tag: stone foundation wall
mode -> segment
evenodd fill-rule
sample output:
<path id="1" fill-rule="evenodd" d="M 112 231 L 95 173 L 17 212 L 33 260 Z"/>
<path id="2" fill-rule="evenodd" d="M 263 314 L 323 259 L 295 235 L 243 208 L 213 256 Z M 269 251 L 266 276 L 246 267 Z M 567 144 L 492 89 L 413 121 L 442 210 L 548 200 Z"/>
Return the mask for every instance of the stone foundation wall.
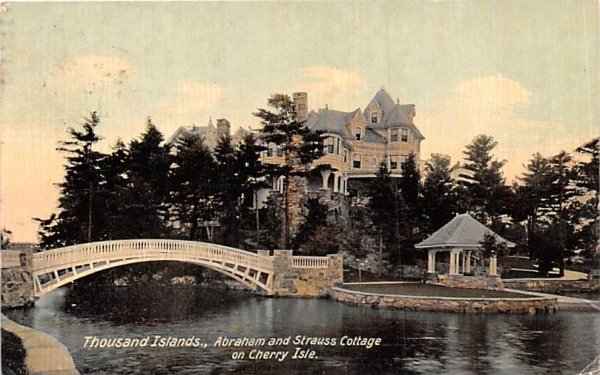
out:
<path id="1" fill-rule="evenodd" d="M 452 275 L 438 275 L 439 283 L 445 286 L 458 288 L 481 289 L 504 290 L 502 279 L 498 276 L 474 276 Z"/>
<path id="2" fill-rule="evenodd" d="M 34 300 L 34 290 L 33 281 L 30 270 L 31 253 L 12 250 L 4 250 L 0 252 L 2 257 L 1 282 L 1 300 L 2 306 L 11 308 L 27 306 L 33 304 Z"/>
<path id="3" fill-rule="evenodd" d="M 340 285 L 343 281 L 343 260 L 341 255 L 328 255 L 328 268 L 303 268 L 293 267 L 291 250 L 275 250 L 273 257 L 274 276 L 273 283 L 273 291 L 275 296 L 310 297 L 324 297 L 328 295 L 329 288 L 335 285 Z"/>
<path id="4" fill-rule="evenodd" d="M 545 279 L 508 279 L 503 281 L 505 288 L 555 294 L 559 294 L 564 292 L 571 293 L 583 293 L 600 292 L 600 280 L 567 280 Z"/>
<path id="5" fill-rule="evenodd" d="M 469 313 L 473 312 L 484 313 L 528 313 L 532 314 L 537 313 L 552 312 L 556 311 L 557 302 L 555 298 L 548 298 L 500 299 L 456 298 L 432 297 L 404 296 L 366 293 L 353 291 L 337 287 L 333 287 L 329 294 L 334 300 L 350 304 L 370 306 L 376 308 L 396 309 L 403 310 L 434 311 Z"/>

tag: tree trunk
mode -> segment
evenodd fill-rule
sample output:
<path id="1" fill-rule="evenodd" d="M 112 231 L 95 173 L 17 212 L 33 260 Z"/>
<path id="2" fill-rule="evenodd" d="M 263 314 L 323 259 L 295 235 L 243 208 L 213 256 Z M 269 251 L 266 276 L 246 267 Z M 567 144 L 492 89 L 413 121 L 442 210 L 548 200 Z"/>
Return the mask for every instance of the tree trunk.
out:
<path id="1" fill-rule="evenodd" d="M 383 236 L 381 232 L 380 231 L 379 242 L 379 260 L 378 273 L 378 277 L 381 278 L 382 274 L 382 264 L 383 246 Z"/>

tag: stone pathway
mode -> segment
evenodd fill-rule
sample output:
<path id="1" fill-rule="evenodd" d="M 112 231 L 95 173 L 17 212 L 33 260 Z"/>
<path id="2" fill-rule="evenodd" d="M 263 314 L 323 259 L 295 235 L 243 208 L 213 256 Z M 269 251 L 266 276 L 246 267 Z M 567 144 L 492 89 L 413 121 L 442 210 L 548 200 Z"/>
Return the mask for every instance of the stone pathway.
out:
<path id="1" fill-rule="evenodd" d="M 72 358 L 66 348 L 56 339 L 46 334 L 18 324 L 1 314 L 1 324 L 3 329 L 16 335 L 22 340 L 23 346 L 26 352 L 25 363 L 29 375 L 79 375 L 79 373 L 75 368 Z"/>
<path id="2" fill-rule="evenodd" d="M 524 291 L 522 290 L 510 289 L 504 288 L 505 291 L 522 293 L 527 294 L 534 296 L 557 298 L 557 309 L 560 311 L 600 311 L 600 301 L 597 301 L 585 299 L 558 295 L 546 293 Z"/>

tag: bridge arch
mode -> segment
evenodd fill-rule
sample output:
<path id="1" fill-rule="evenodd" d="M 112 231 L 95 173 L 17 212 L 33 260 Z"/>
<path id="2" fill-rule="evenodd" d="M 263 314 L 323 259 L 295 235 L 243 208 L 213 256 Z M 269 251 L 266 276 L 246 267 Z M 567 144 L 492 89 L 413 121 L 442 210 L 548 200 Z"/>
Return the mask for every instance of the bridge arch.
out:
<path id="1" fill-rule="evenodd" d="M 34 254 L 32 260 L 32 273 L 34 284 L 34 295 L 39 298 L 55 289 L 81 278 L 103 270 L 129 264 L 153 261 L 176 261 L 194 264 L 214 270 L 228 276 L 255 291 L 273 295 L 273 261 L 266 253 L 258 254 L 238 249 L 215 244 L 190 241 L 155 239 L 142 239 L 140 240 L 122 240 L 88 243 L 50 250 Z"/>

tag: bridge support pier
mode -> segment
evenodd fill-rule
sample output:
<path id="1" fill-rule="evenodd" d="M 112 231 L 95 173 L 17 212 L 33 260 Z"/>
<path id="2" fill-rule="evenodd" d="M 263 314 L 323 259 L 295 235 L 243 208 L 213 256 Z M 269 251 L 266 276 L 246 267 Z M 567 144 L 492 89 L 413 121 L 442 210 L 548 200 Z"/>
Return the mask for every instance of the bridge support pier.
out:
<path id="1" fill-rule="evenodd" d="M 341 255 L 329 255 L 325 257 L 292 257 L 292 250 L 275 250 L 273 257 L 273 277 L 272 290 L 274 296 L 313 297 L 322 297 L 327 296 L 329 287 L 343 283 L 343 260 Z"/>

